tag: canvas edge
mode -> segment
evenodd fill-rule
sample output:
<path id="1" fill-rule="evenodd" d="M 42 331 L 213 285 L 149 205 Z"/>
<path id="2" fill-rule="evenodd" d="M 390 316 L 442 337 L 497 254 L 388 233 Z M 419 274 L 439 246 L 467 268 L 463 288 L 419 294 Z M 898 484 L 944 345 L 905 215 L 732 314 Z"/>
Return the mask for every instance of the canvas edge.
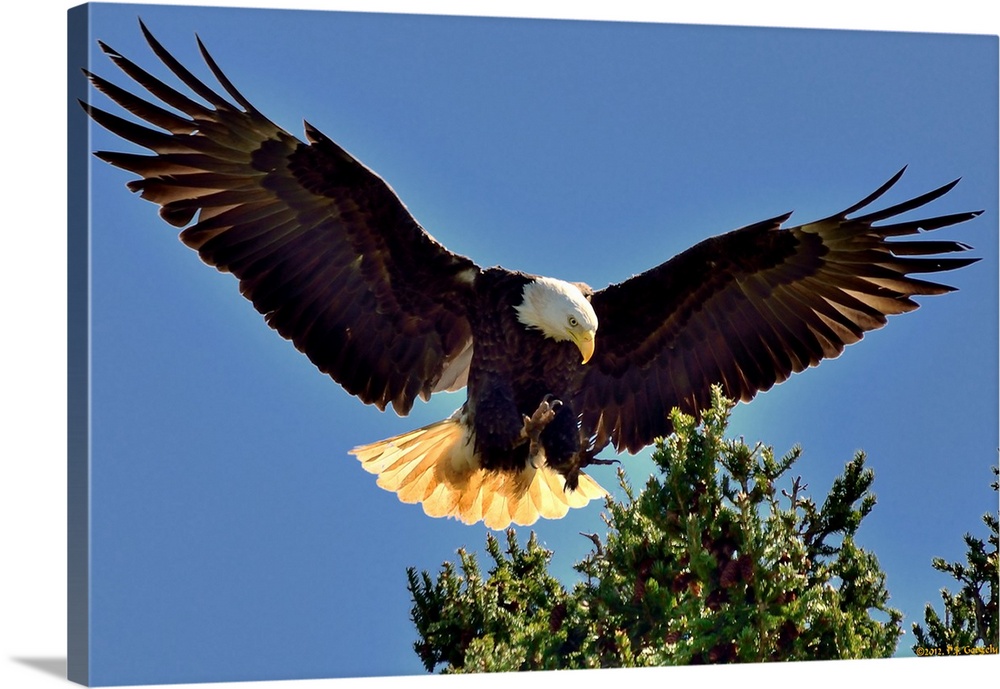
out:
<path id="1" fill-rule="evenodd" d="M 85 4 L 67 9 L 67 366 L 67 680 L 87 686 L 90 681 L 90 489 L 90 342 L 89 338 L 90 292 L 90 195 L 89 126 L 85 113 L 78 103 L 88 99 L 86 80 L 81 77 L 80 66 L 88 64 L 88 47 L 91 30 L 91 7 Z"/>

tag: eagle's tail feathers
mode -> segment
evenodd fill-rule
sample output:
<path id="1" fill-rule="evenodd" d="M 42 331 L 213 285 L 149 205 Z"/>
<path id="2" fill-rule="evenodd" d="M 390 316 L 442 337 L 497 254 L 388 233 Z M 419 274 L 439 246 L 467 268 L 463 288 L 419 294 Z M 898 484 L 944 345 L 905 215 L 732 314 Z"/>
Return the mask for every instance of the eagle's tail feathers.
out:
<path id="1" fill-rule="evenodd" d="M 405 503 L 420 503 L 427 515 L 434 517 L 453 517 L 467 524 L 483 521 L 488 528 L 500 530 L 512 524 L 531 525 L 539 518 L 556 519 L 564 517 L 570 508 L 585 506 L 590 500 L 604 497 L 607 493 L 591 477 L 580 473 L 578 489 L 567 492 L 563 477 L 540 462 L 539 468 L 528 467 L 517 473 L 487 470 L 482 468 L 475 453 L 470 430 L 458 415 L 395 437 L 355 448 L 350 452 L 360 460 L 365 470 L 378 476 L 377 485 L 394 493 Z"/>

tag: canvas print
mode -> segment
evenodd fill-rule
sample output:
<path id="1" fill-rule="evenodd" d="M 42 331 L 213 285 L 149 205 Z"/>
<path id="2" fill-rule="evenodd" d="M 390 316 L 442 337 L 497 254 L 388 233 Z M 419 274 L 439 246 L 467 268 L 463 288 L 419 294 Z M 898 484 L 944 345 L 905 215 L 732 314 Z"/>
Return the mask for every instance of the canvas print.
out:
<path id="1" fill-rule="evenodd" d="M 997 424 L 997 37 L 109 4 L 96 3 L 70 11 L 71 174 L 71 201 L 84 211 L 70 231 L 70 677 L 83 684 L 108 685 L 997 653 L 995 524 Z M 938 593 L 966 557 L 981 588 L 946 608 Z"/>

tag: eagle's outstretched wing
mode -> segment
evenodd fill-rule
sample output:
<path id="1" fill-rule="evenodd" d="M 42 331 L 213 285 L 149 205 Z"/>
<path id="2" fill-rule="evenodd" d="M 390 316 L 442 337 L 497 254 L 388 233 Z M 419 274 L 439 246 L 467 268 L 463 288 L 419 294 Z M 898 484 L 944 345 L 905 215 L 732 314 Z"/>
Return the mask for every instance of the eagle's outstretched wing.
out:
<path id="1" fill-rule="evenodd" d="M 911 311 L 918 306 L 911 296 L 941 294 L 953 288 L 909 276 L 961 268 L 979 259 L 936 256 L 971 248 L 956 241 L 888 240 L 967 221 L 980 212 L 970 212 L 876 226 L 878 222 L 920 207 L 947 193 L 957 181 L 906 202 L 853 218 L 848 218 L 882 196 L 902 176 L 902 170 L 867 198 L 830 218 L 788 229 L 780 228 L 788 215 L 757 223 L 702 242 L 660 266 L 593 294 L 592 302 L 600 323 L 596 352 L 576 404 L 585 430 L 594 434 L 597 448 L 610 441 L 618 450 L 636 451 L 671 432 L 668 410 L 676 406 L 691 414 L 709 405 L 711 384 L 720 383 L 728 397 L 744 401 L 822 360 L 838 356 L 846 345 L 886 323 L 886 316 Z"/>
<path id="2" fill-rule="evenodd" d="M 206 106 L 170 87 L 102 43 L 101 48 L 120 69 L 170 110 L 138 97 L 87 71 L 94 86 L 154 129 L 84 104 L 93 119 L 112 132 L 151 151 L 153 155 L 99 151 L 99 158 L 141 176 L 128 187 L 161 206 L 160 215 L 174 226 L 185 227 L 180 238 L 209 264 L 236 275 L 241 290 L 272 327 L 295 344 L 319 368 L 365 402 L 406 415 L 417 396 L 464 386 L 471 357 L 471 329 L 465 313 L 471 286 L 480 270 L 471 260 L 448 251 L 421 228 L 387 184 L 332 141 L 306 123 L 307 143 L 301 142 L 265 118 L 231 84 L 198 40 L 205 62 L 238 108 L 192 75 L 141 26 L 154 53 Z"/>

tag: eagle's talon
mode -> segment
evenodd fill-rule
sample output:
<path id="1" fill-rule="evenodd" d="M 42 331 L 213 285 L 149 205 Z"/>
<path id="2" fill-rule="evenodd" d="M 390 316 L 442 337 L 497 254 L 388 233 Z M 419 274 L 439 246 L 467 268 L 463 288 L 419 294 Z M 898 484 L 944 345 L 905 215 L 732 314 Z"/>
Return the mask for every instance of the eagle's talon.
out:
<path id="1" fill-rule="evenodd" d="M 581 466 L 600 465 L 606 465 L 621 464 L 620 460 L 615 458 L 609 459 L 604 459 L 593 457 L 588 459 L 581 463 Z"/>
<path id="2" fill-rule="evenodd" d="M 539 410 L 543 407 L 556 411 L 563 406 L 563 402 L 550 393 L 544 396 L 539 404 Z"/>
<path id="3" fill-rule="evenodd" d="M 523 427 L 521 432 L 522 438 L 529 440 L 529 462 L 536 468 L 535 459 L 542 451 L 540 440 L 541 434 L 551 421 L 555 418 L 557 410 L 564 404 L 552 395 L 546 395 L 531 416 L 523 415 Z"/>

